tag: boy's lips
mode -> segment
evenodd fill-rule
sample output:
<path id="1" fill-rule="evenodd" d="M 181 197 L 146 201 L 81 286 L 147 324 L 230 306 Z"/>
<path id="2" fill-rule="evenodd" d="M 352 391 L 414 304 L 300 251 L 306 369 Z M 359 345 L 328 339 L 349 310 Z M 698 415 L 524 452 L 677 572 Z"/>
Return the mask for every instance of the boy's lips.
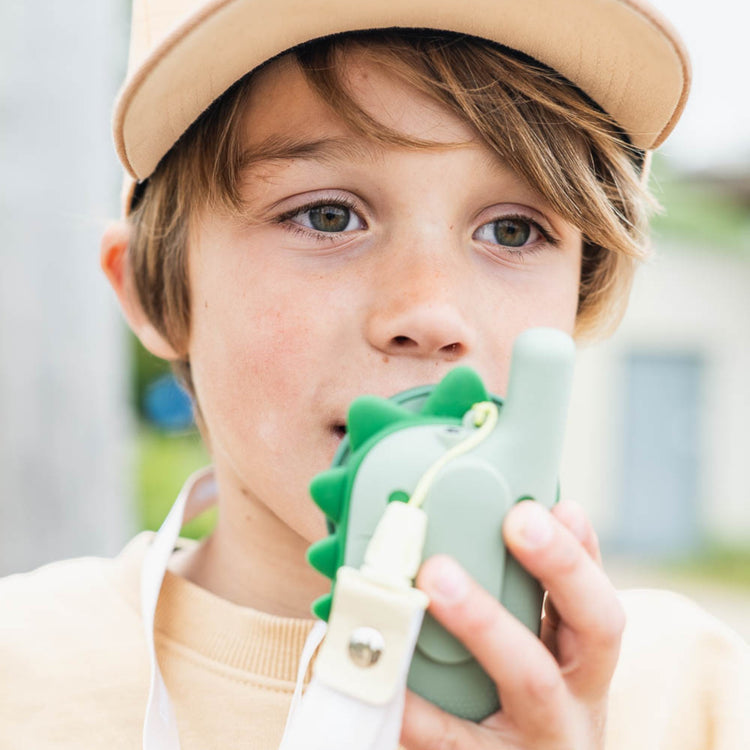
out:
<path id="1" fill-rule="evenodd" d="M 351 402 L 358 396 L 364 394 L 370 394 L 386 399 L 411 389 L 429 384 L 433 385 L 438 383 L 454 367 L 456 363 L 449 363 L 438 372 L 429 373 L 427 377 L 415 377 L 397 381 L 385 386 L 381 383 L 378 387 L 368 388 L 363 388 L 360 393 L 354 394 L 351 399 L 345 399 L 327 413 L 327 420 L 328 430 L 339 442 L 347 435 L 346 418 Z M 346 405 L 342 410 L 341 403 Z"/>
<path id="2" fill-rule="evenodd" d="M 359 396 L 366 394 L 386 399 L 394 395 L 428 383 L 440 382 L 438 377 L 437 381 L 434 377 L 426 379 L 415 378 L 387 387 L 363 388 L 361 392 L 354 395 L 349 399 L 344 399 L 338 406 L 327 413 L 326 417 L 327 429 L 339 442 L 347 435 L 347 415 L 352 402 Z M 344 409 L 341 408 L 341 403 L 345 404 Z"/>
<path id="3" fill-rule="evenodd" d="M 326 416 L 325 423 L 327 427 L 327 431 L 339 441 L 348 433 L 346 427 L 347 421 L 348 407 L 340 407 L 331 409 Z"/>

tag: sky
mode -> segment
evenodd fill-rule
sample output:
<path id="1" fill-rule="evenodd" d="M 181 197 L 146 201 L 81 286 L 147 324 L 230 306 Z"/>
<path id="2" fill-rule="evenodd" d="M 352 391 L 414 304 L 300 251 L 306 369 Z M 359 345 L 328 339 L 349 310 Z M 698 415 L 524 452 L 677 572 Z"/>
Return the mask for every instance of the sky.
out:
<path id="1" fill-rule="evenodd" d="M 650 0 L 676 27 L 686 44 L 692 60 L 693 85 L 686 109 L 674 132 L 661 150 L 665 155 L 687 170 L 702 170 L 720 167 L 725 170 L 750 172 L 750 46 L 750 4 L 745 0 Z"/>

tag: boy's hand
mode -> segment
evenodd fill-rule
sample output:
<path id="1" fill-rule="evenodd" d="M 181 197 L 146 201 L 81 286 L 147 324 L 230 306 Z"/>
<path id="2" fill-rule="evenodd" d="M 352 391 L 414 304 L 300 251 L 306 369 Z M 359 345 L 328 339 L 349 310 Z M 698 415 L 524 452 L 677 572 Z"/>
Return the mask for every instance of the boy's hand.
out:
<path id="1" fill-rule="evenodd" d="M 571 501 L 558 504 L 551 513 L 533 501 L 526 501 L 513 508 L 502 527 L 506 544 L 521 564 L 539 580 L 548 593 L 540 640 L 466 575 L 448 556 L 434 556 L 423 565 L 416 583 L 431 597 L 430 613 L 467 646 L 495 682 L 501 697 L 502 709 L 479 724 L 455 718 L 413 693 L 408 692 L 401 741 L 410 750 L 462 750 L 479 749 L 590 750 L 603 747 L 608 687 L 616 665 L 625 618 L 615 591 L 602 569 L 597 539 L 582 509 Z"/>

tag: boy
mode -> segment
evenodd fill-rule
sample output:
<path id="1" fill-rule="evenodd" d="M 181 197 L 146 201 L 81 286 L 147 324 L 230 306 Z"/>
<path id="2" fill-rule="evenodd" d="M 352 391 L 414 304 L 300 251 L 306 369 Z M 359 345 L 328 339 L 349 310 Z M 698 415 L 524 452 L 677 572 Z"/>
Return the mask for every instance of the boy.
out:
<path id="1" fill-rule="evenodd" d="M 391 394 L 438 380 L 457 363 L 474 366 L 494 393 L 505 393 L 511 344 L 526 327 L 549 326 L 582 336 L 613 326 L 622 311 L 636 261 L 645 254 L 647 152 L 667 136 L 683 107 L 688 85 L 687 61 L 673 32 L 650 10 L 625 2 L 456 2 L 392 4 L 149 1 L 135 5 L 129 81 L 117 107 L 115 127 L 120 157 L 137 184 L 126 192 L 125 221 L 110 226 L 102 241 L 102 264 L 133 330 L 152 353 L 172 361 L 195 400 L 198 423 L 212 455 L 220 516 L 214 533 L 200 545 L 184 544 L 171 558 L 156 610 L 156 654 L 173 705 L 182 748 L 278 747 L 302 646 L 310 630 L 309 605 L 328 585 L 303 560 L 308 545 L 325 534 L 323 519 L 306 493 L 310 478 L 328 465 L 345 430 L 346 408 L 357 394 Z M 430 611 L 474 653 L 498 685 L 504 708 L 479 726 L 454 718 L 413 695 L 407 701 L 401 742 L 408 748 L 745 748 L 748 649 L 712 619 L 676 597 L 656 593 L 619 598 L 601 569 L 596 537 L 580 507 L 563 501 L 551 513 L 522 502 L 508 515 L 502 533 L 514 556 L 545 586 L 551 602 L 539 641 L 443 556 L 424 563 L 417 584 L 431 597 Z M 114 561 L 71 561 L 5 582 L 7 688 L 2 695 L 2 737 L 9 747 L 138 747 L 148 689 L 148 655 L 142 638 L 137 579 L 152 535 L 141 535 Z M 622 657 L 613 681 L 628 610 Z"/>

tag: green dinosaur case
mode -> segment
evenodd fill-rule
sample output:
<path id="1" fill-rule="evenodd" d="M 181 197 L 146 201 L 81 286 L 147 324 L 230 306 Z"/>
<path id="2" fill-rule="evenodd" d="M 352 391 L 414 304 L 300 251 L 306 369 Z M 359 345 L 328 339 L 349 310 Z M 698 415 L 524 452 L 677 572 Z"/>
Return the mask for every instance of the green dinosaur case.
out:
<path id="1" fill-rule="evenodd" d="M 557 501 L 558 474 L 573 367 L 575 347 L 570 336 L 551 328 L 530 329 L 518 337 L 513 348 L 510 377 L 505 401 L 487 393 L 479 376 L 467 367 L 454 368 L 438 385 L 415 388 L 386 400 L 366 395 L 351 403 L 346 434 L 330 469 L 315 477 L 311 485 L 312 498 L 328 517 L 330 536 L 312 546 L 308 553 L 309 564 L 333 580 L 331 593 L 313 603 L 313 613 L 327 621 L 330 612 L 336 573 L 341 564 L 359 568 L 376 526 L 388 502 L 408 500 L 422 474 L 449 449 L 466 438 L 474 428 L 463 420 L 474 404 L 492 399 L 499 407 L 499 420 L 489 436 L 471 451 L 449 462 L 433 482 L 422 507 L 429 517 L 423 559 L 440 552 L 453 556 L 476 580 L 524 624 L 538 634 L 543 594 L 539 584 L 506 552 L 501 535 L 502 522 L 511 505 L 529 497 L 549 508 Z M 426 613 L 407 680 L 409 688 L 458 717 L 479 721 L 498 710 L 500 705 L 496 687 L 466 648 Z"/>

